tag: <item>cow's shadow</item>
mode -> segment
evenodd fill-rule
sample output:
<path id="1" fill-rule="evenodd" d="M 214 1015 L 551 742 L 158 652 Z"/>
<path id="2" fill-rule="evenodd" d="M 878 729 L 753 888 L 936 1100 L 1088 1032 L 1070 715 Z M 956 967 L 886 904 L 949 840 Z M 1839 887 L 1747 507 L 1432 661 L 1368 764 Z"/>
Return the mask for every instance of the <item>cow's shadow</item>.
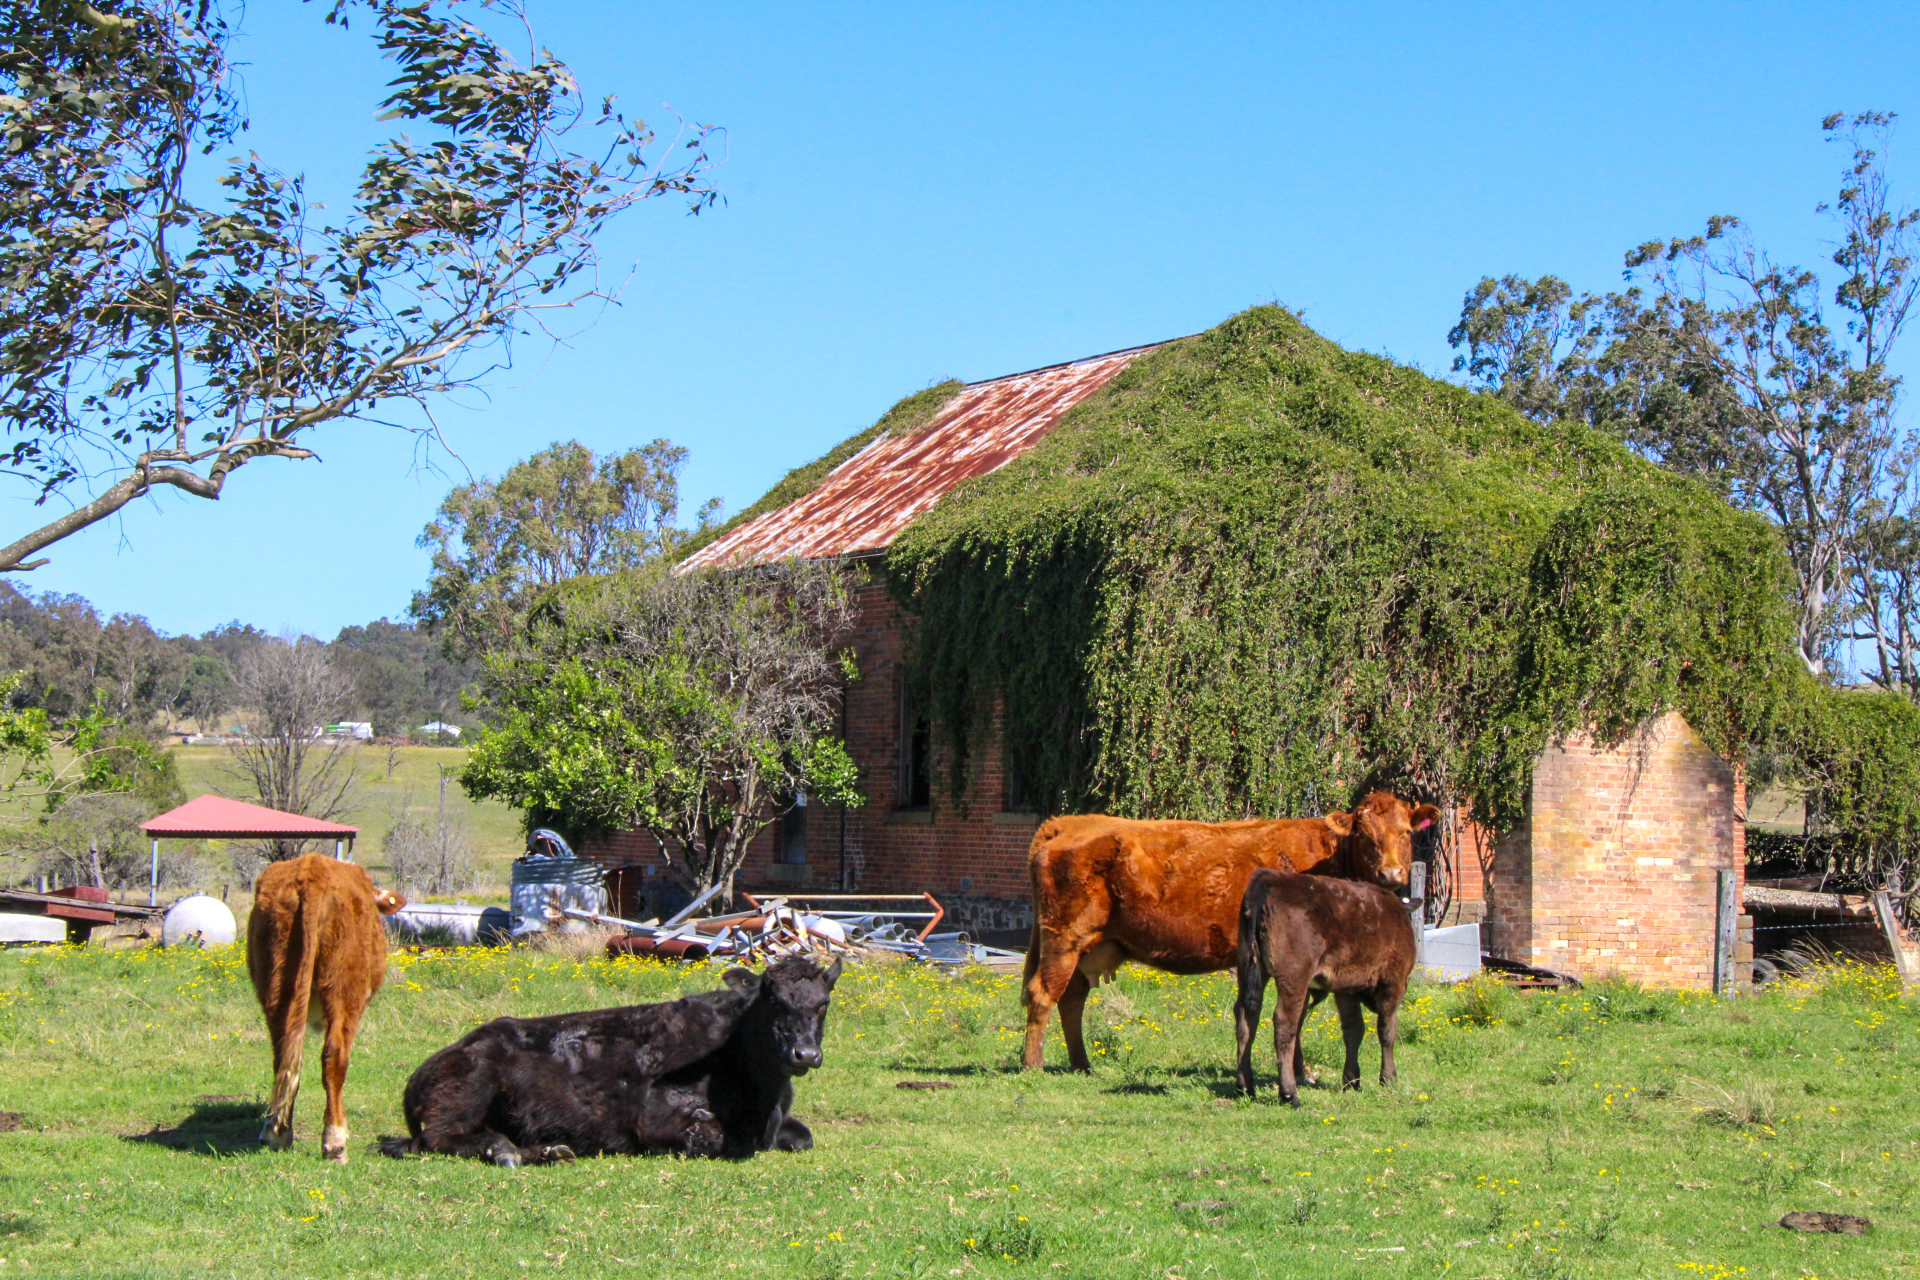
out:
<path id="1" fill-rule="evenodd" d="M 176 1126 L 155 1128 L 145 1133 L 126 1136 L 125 1141 L 149 1144 L 186 1152 L 221 1157 L 260 1150 L 259 1133 L 266 1107 L 265 1100 L 223 1096 L 208 1096 L 196 1100 L 186 1117 Z"/>

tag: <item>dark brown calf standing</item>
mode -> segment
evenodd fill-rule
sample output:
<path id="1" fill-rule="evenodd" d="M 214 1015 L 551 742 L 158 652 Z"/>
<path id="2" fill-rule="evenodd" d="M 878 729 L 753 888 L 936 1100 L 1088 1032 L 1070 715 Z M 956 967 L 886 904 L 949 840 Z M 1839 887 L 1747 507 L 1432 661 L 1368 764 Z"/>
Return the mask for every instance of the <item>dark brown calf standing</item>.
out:
<path id="1" fill-rule="evenodd" d="M 1394 894 L 1375 885 L 1265 869 L 1252 874 L 1241 904 L 1237 953 L 1239 989 L 1236 1009 L 1238 1085 L 1250 1097 L 1256 1092 L 1250 1050 L 1269 978 L 1277 988 L 1273 1025 L 1281 1098 L 1298 1107 L 1297 1083 L 1305 1068 L 1299 1037 L 1306 1015 L 1330 992 L 1336 1000 L 1345 1044 L 1343 1087 L 1359 1088 L 1359 1047 L 1366 1031 L 1362 1006 L 1375 1011 L 1382 1054 L 1381 1084 L 1395 1079 L 1394 1047 L 1397 1036 L 1397 1015 L 1415 959 L 1415 940 L 1408 909 Z"/>
<path id="2" fill-rule="evenodd" d="M 272 1149 L 285 1150 L 293 1141 L 292 1113 L 299 1088 L 306 1030 L 310 1021 L 323 1029 L 322 1069 L 326 1101 L 321 1153 L 328 1159 L 345 1163 L 347 1134 L 342 1093 L 352 1046 L 367 1005 L 384 981 L 389 951 L 382 917 L 406 905 L 397 894 L 377 890 L 364 869 L 318 853 L 268 865 L 256 881 L 256 899 L 248 924 L 248 966 L 266 1021 L 273 1050 L 274 1080 L 261 1140 Z"/>

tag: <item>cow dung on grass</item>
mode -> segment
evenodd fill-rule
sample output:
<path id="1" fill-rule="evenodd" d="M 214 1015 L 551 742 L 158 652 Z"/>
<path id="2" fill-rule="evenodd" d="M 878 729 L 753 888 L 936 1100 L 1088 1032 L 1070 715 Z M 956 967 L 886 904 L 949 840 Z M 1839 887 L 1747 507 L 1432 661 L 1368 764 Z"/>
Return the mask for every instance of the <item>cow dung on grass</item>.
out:
<path id="1" fill-rule="evenodd" d="M 1797 1211 L 1788 1213 L 1780 1220 L 1779 1225 L 1785 1228 L 1806 1233 L 1824 1233 L 1858 1235 L 1865 1235 L 1872 1227 L 1871 1221 L 1863 1217 L 1845 1214 L 1820 1211 Z"/>

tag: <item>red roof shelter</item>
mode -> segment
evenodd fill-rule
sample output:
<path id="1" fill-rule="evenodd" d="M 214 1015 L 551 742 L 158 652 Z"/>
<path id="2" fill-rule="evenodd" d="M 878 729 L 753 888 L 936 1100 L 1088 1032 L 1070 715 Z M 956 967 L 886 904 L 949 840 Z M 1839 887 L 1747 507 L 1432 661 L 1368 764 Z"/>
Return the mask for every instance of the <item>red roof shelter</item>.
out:
<path id="1" fill-rule="evenodd" d="M 351 843 L 358 833 L 357 827 L 302 816 L 206 793 L 139 825 L 141 830 L 154 841 L 149 905 L 157 904 L 158 841 L 167 838 L 190 839 L 332 839 L 335 844 L 335 856 L 350 861 Z"/>

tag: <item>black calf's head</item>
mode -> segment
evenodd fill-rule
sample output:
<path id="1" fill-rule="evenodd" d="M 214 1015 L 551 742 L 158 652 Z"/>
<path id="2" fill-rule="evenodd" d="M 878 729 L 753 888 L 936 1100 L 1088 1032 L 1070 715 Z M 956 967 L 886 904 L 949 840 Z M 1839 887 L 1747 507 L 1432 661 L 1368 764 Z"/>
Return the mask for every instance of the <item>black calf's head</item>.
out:
<path id="1" fill-rule="evenodd" d="M 759 1050 L 773 1054 L 782 1073 L 800 1076 L 821 1063 L 825 1017 L 832 989 L 843 968 L 839 959 L 825 969 L 804 958 L 790 958 L 773 965 L 757 978 L 737 969 L 723 976 L 730 986 L 743 990 L 745 980 L 757 984 L 752 1015 L 762 1043 Z"/>

